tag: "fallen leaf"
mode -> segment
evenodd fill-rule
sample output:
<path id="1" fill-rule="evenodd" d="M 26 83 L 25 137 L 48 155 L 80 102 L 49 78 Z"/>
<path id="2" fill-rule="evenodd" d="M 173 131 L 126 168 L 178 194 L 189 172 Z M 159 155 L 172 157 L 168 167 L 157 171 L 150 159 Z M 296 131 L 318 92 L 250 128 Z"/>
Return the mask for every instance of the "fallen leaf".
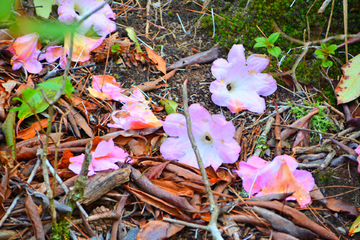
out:
<path id="1" fill-rule="evenodd" d="M 31 196 L 27 194 L 26 198 L 25 207 L 26 213 L 32 224 L 36 238 L 36 239 L 41 240 L 45 240 L 45 236 L 43 226 L 41 220 L 40 215 L 38 211 L 37 207 L 33 201 Z"/>
<path id="2" fill-rule="evenodd" d="M 156 221 L 150 221 L 142 227 L 142 228 L 138 234 L 136 239 L 139 240 L 148 240 L 159 239 L 168 238 L 172 236 L 183 229 L 185 227 L 182 225 L 174 224 L 167 222 L 160 221 L 154 220 Z"/>
<path id="3" fill-rule="evenodd" d="M 162 73 L 166 74 L 166 63 L 164 59 L 153 50 L 145 46 L 146 51 L 149 58 L 150 59 L 155 63 L 156 68 L 162 72 Z"/>
<path id="4" fill-rule="evenodd" d="M 345 200 L 332 198 L 328 198 L 327 201 L 326 206 L 331 210 L 337 212 L 347 213 L 349 215 L 353 217 L 357 217 L 359 214 L 359 212 L 355 205 Z"/>
<path id="5" fill-rule="evenodd" d="M 360 54 L 353 58 L 346 64 L 342 67 L 343 75 L 339 83 L 335 89 L 335 92 L 337 100 L 337 104 L 343 104 L 351 101 L 359 97 L 360 95 Z"/>

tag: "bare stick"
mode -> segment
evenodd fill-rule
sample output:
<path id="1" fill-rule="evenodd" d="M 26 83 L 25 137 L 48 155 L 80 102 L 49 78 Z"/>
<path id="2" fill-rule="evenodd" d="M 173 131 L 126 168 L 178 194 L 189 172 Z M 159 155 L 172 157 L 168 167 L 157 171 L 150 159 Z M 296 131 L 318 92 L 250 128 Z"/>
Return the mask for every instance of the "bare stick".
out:
<path id="1" fill-rule="evenodd" d="M 183 85 L 183 104 L 186 121 L 188 135 L 197 160 L 202 177 L 209 200 L 211 216 L 210 221 L 207 227 L 207 230 L 210 231 L 214 239 L 223 239 L 217 227 L 217 220 L 220 213 L 219 207 L 216 203 L 209 181 L 204 165 L 202 160 L 192 131 L 191 124 L 191 119 L 188 107 L 187 88 L 186 84 L 188 83 L 186 79 Z"/>
<path id="2" fill-rule="evenodd" d="M 23 196 L 23 193 L 19 193 L 21 194 L 17 195 L 7 210 L 5 214 L 2 218 L 0 222 L 0 227 L 1 227 L 17 204 L 18 200 Z M 27 181 L 28 184 L 30 184 L 35 176 L 37 170 L 41 163 L 41 161 L 42 160 L 38 159 Z"/>
<path id="3" fill-rule="evenodd" d="M 348 2 L 347 0 L 343 0 L 343 7 L 344 23 L 344 27 L 345 41 L 346 63 L 347 65 L 348 61 L 348 42 L 347 33 L 348 23 L 347 19 L 348 15 Z"/>

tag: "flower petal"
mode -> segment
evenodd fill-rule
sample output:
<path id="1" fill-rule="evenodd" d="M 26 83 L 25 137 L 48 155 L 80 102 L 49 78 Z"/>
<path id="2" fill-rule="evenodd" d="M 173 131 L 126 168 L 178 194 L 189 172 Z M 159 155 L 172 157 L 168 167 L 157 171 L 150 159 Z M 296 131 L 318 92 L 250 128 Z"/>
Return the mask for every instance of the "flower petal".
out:
<path id="1" fill-rule="evenodd" d="M 212 67 L 211 66 L 211 71 L 213 75 L 217 80 L 221 80 L 225 78 L 227 75 L 227 73 L 228 69 L 232 66 L 224 59 L 218 59 L 214 61 Z"/>
<path id="2" fill-rule="evenodd" d="M 254 55 L 249 56 L 246 61 L 247 65 L 247 70 L 250 71 L 254 70 L 257 72 L 255 73 L 260 73 L 267 68 L 268 65 L 270 61 L 269 58 L 264 55 L 252 54 Z"/>

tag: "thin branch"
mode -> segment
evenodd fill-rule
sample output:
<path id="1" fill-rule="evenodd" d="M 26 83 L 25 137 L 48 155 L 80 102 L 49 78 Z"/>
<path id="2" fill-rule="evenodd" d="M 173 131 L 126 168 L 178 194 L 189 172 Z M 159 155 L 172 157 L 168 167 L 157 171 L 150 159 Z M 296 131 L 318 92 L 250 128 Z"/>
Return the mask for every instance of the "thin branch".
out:
<path id="1" fill-rule="evenodd" d="M 188 107 L 187 86 L 186 87 L 187 81 L 186 79 L 183 85 L 183 104 L 186 121 L 188 135 L 197 160 L 202 177 L 204 184 L 208 197 L 210 204 L 210 208 L 211 216 L 210 221 L 207 227 L 207 230 L 210 231 L 214 239 L 223 239 L 217 227 L 217 220 L 220 213 L 220 209 L 215 200 L 209 181 L 203 162 L 194 137 L 191 126 L 191 119 Z"/>
<path id="2" fill-rule="evenodd" d="M 23 193 L 19 193 L 21 194 L 17 195 L 7 210 L 5 214 L 2 218 L 0 222 L 0 227 L 1 227 L 17 204 L 18 200 L 23 196 Z M 30 184 L 35 176 L 36 173 L 41 163 L 41 161 L 42 160 L 38 159 L 27 181 L 28 184 Z"/>

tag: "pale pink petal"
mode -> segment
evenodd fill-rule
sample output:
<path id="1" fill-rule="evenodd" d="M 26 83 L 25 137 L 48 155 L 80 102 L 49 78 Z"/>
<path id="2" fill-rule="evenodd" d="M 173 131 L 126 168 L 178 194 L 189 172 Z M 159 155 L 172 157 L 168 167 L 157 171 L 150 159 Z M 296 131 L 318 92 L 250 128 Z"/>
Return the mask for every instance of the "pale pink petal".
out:
<path id="1" fill-rule="evenodd" d="M 263 73 L 258 73 L 260 74 L 256 74 L 250 75 L 248 80 L 247 81 L 254 84 L 255 91 L 256 91 L 258 95 L 267 96 L 271 95 L 272 94 L 276 91 L 277 87 L 276 81 L 275 81 L 271 75 Z"/>
<path id="2" fill-rule="evenodd" d="M 254 54 L 250 56 L 249 56 L 246 61 L 247 67 L 246 67 L 248 71 L 256 70 L 255 71 L 256 73 L 260 73 L 267 68 L 268 65 L 270 61 L 269 58 L 264 55 L 260 55 Z"/>
<path id="3" fill-rule="evenodd" d="M 229 91 L 227 90 L 225 81 L 221 81 L 215 80 L 217 81 L 213 81 L 210 85 L 210 89 L 209 89 L 212 94 L 211 96 L 212 100 L 216 105 L 223 106 L 227 106 L 229 105 L 230 97 Z"/>
<path id="4" fill-rule="evenodd" d="M 93 167 L 94 171 L 103 171 L 111 169 L 119 169 L 119 166 L 106 159 L 103 159 L 99 160 L 95 159 L 91 164 Z"/>
<path id="5" fill-rule="evenodd" d="M 42 68 L 42 64 L 36 59 L 30 59 L 24 63 L 24 66 L 26 70 L 30 73 L 36 74 L 41 72 Z"/>
<path id="6" fill-rule="evenodd" d="M 190 141 L 184 137 L 180 138 L 168 138 L 161 144 L 160 149 L 161 152 L 163 157 L 167 159 L 174 160 L 178 160 L 182 158 L 187 154 L 192 152 L 193 153 Z"/>
<path id="7" fill-rule="evenodd" d="M 228 57 L 228 62 L 234 66 L 241 66 L 245 65 L 245 60 L 244 49 L 243 45 L 233 45 L 229 52 Z"/>
<path id="8" fill-rule="evenodd" d="M 108 140 L 110 141 L 105 141 L 105 140 L 100 142 L 97 147 L 94 153 L 93 152 L 93 157 L 95 158 L 104 157 L 106 156 L 114 150 L 114 143 L 112 138 Z"/>
<path id="9" fill-rule="evenodd" d="M 315 184 L 314 180 L 311 173 L 305 170 L 296 170 L 292 172 L 297 181 L 301 183 L 306 191 L 310 191 L 314 188 Z"/>
<path id="10" fill-rule="evenodd" d="M 59 58 L 64 58 L 65 56 L 64 48 L 61 46 L 51 46 L 47 48 L 45 56 L 47 62 L 51 63 L 55 61 Z"/>
<path id="11" fill-rule="evenodd" d="M 108 154 L 109 159 L 115 159 L 115 158 L 118 160 L 114 162 L 117 162 L 119 161 L 124 162 L 129 155 L 129 154 L 122 149 L 122 148 L 115 146 L 113 150 L 110 154 Z"/>
<path id="12" fill-rule="evenodd" d="M 284 162 L 286 162 L 289 168 L 292 172 L 297 168 L 299 164 L 298 163 L 295 159 L 295 158 L 292 157 L 287 155 L 278 155 L 280 156 L 276 156 L 273 160 L 273 162 L 276 161 L 278 161 L 280 165 L 281 164 Z"/>
<path id="13" fill-rule="evenodd" d="M 266 107 L 265 100 L 265 99 L 260 97 L 254 92 L 236 91 L 238 92 L 232 92 L 230 97 L 231 99 L 229 102 L 229 108 L 233 113 L 237 113 L 240 111 L 238 110 L 246 109 L 253 112 L 258 113 L 262 113 L 264 112 Z M 241 94 L 242 95 L 241 100 L 240 100 L 236 98 L 237 94 Z"/>
<path id="14" fill-rule="evenodd" d="M 360 154 L 360 144 L 355 150 L 355 151 L 359 156 Z"/>
<path id="15" fill-rule="evenodd" d="M 218 59 L 214 61 L 212 67 L 211 66 L 211 71 L 213 75 L 217 80 L 221 80 L 225 78 L 227 75 L 228 69 L 232 66 L 224 59 Z"/>
<path id="16" fill-rule="evenodd" d="M 174 113 L 167 116 L 166 119 L 163 124 L 163 128 L 166 133 L 170 136 L 178 136 L 185 135 L 187 134 L 186 121 L 184 115 L 178 113 Z"/>
<path id="17" fill-rule="evenodd" d="M 246 163 L 256 168 L 261 168 L 265 167 L 270 163 L 257 156 L 252 156 L 250 157 L 249 157 Z"/>

